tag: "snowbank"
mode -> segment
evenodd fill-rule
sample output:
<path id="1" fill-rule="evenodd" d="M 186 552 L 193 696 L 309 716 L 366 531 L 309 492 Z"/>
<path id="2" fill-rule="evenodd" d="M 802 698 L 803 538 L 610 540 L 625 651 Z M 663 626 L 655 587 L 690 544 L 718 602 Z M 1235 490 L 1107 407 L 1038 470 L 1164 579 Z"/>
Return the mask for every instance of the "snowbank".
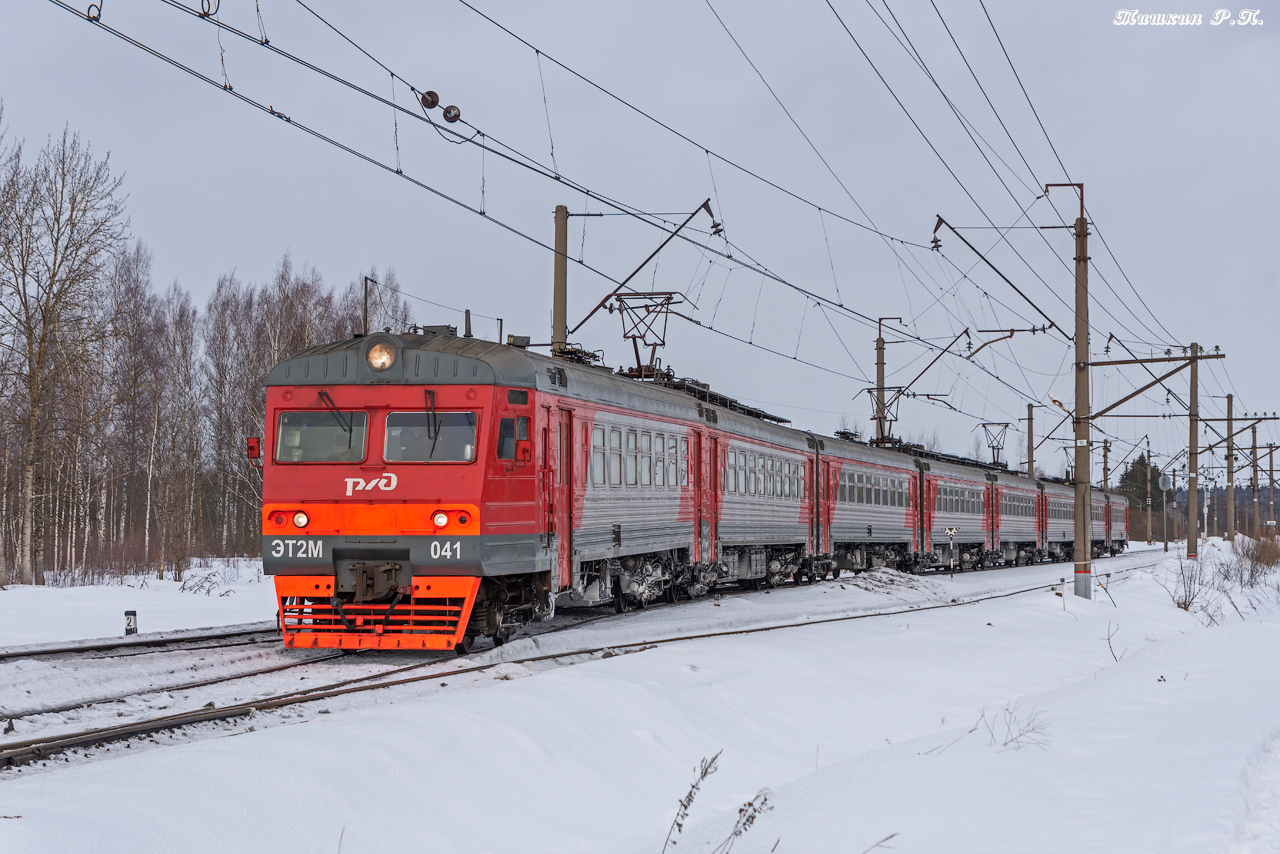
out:
<path id="1" fill-rule="evenodd" d="M 260 852 L 295 851 L 658 852 L 701 759 L 721 752 L 718 770 L 704 781 L 673 851 L 710 851 L 730 833 L 740 806 L 767 788 L 771 806 L 736 844 L 734 852 L 862 852 L 890 834 L 895 852 L 1254 851 L 1280 842 L 1280 681 L 1273 677 L 1280 626 L 1265 618 L 1275 598 L 1260 597 L 1222 626 L 1206 628 L 1196 614 L 1173 607 L 1167 568 L 1112 581 L 1110 598 L 1088 601 L 1038 592 L 961 607 L 686 642 L 543 670 L 510 663 L 473 680 L 445 680 L 366 694 L 365 705 L 315 704 L 272 726 L 247 722 L 232 735 L 67 766 L 56 763 L 0 778 L 0 815 L 1 851 Z M 887 593 L 828 584 L 699 604 L 712 617 L 758 621 L 808 608 L 815 614 Z M 997 573 L 929 579 L 930 599 L 999 585 Z M 1010 584 L 1060 575 L 1057 567 L 1012 570 Z M 681 610 L 636 615 L 656 627 Z M 606 621 L 588 630 L 599 640 L 621 631 Z"/>
<path id="2" fill-rule="evenodd" d="M 83 639 L 116 637 L 124 635 L 124 611 L 136 610 L 141 633 L 270 621 L 274 620 L 277 608 L 271 578 L 261 575 L 261 560 L 232 559 L 211 561 L 188 570 L 185 585 L 173 581 L 131 577 L 122 585 L 63 588 L 11 585 L 0 593 L 0 647 Z"/>

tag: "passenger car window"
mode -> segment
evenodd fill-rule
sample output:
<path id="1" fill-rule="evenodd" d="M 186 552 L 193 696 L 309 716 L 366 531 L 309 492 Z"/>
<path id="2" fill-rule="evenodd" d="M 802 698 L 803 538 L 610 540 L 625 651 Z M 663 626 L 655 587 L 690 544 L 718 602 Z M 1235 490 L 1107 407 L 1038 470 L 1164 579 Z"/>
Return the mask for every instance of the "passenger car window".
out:
<path id="1" fill-rule="evenodd" d="M 593 441 L 591 461 L 591 474 L 592 484 L 597 486 L 604 485 L 605 481 L 605 432 L 603 427 L 595 427 L 593 431 Z"/>

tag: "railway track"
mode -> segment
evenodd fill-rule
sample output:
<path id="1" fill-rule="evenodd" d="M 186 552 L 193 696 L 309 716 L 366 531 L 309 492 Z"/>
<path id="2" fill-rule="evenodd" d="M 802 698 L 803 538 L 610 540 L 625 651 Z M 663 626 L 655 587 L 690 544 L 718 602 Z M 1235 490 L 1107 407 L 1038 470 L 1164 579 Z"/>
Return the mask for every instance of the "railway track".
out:
<path id="1" fill-rule="evenodd" d="M 0 648 L 0 661 L 27 658 L 119 651 L 115 654 L 132 654 L 150 652 L 162 647 L 175 647 L 179 645 L 212 640 L 231 642 L 186 648 L 191 649 L 219 648 L 235 644 L 235 639 L 244 639 L 241 643 L 248 644 L 258 642 L 254 637 L 265 639 L 278 636 L 274 621 L 227 629 L 199 630 L 190 633 L 174 634 L 163 634 L 60 644 L 47 644 L 5 648 Z"/>
<path id="2" fill-rule="evenodd" d="M 449 666 L 426 673 L 414 673 L 425 668 L 439 668 L 445 660 L 424 661 L 302 690 L 216 707 L 212 702 L 201 709 L 53 736 L 46 736 L 0 744 L 0 767 L 12 767 L 44 759 L 59 753 L 215 721 L 232 721 L 261 713 L 359 693 L 483 672 L 504 665 L 519 665 L 567 659 L 579 659 L 639 651 L 677 642 L 750 634 L 961 607 L 1060 587 L 1060 583 L 1050 583 L 925 605 L 872 610 L 864 612 L 686 634 L 573 649 L 462 666 Z M 534 634 L 532 638 L 574 628 L 616 615 L 604 614 Z M 1119 568 L 1110 573 L 1116 581 L 1130 573 L 1158 565 L 1160 560 Z M 475 658 L 493 651 L 483 650 L 461 658 Z"/>
<path id="3" fill-rule="evenodd" d="M 89 653 L 88 661 L 125 656 L 131 657 L 150 654 L 181 653 L 214 649 L 220 650 L 242 646 L 278 642 L 279 636 L 277 632 L 252 629 L 201 634 L 197 637 L 167 638 L 153 638 L 110 643 L 83 644 L 0 651 L 0 664 L 7 659 L 39 657 L 63 658 L 81 653 Z M 162 685 L 149 685 L 143 690 L 91 696 L 52 706 L 43 706 L 12 711 L 0 708 L 0 720 L 16 720 L 76 711 L 99 705 L 122 702 L 147 696 L 197 689 L 284 671 L 354 654 L 344 650 L 327 650 L 304 658 L 210 678 Z M 562 625 L 539 628 L 516 637 L 540 636 L 570 629 L 613 615 L 609 613 L 566 622 Z M 194 640 L 224 639 L 219 644 L 188 645 Z M 362 678 L 376 678 L 382 672 Z"/>

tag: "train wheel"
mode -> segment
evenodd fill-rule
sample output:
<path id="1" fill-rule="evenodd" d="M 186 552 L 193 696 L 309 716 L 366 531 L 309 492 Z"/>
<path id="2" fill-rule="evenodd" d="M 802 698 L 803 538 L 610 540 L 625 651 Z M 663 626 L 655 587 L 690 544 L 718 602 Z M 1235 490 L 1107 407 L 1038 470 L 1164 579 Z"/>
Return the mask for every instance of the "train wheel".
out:
<path id="1" fill-rule="evenodd" d="M 472 633 L 467 633 L 462 640 L 455 644 L 455 652 L 459 655 L 466 655 L 472 650 L 475 641 L 475 637 Z"/>
<path id="2" fill-rule="evenodd" d="M 625 595 L 622 592 L 620 580 L 615 577 L 613 583 L 613 602 L 615 612 L 619 614 L 624 613 L 628 609 Z"/>
<path id="3" fill-rule="evenodd" d="M 837 581 L 840 577 L 841 571 L 839 567 L 833 567 L 831 571 L 832 579 Z"/>

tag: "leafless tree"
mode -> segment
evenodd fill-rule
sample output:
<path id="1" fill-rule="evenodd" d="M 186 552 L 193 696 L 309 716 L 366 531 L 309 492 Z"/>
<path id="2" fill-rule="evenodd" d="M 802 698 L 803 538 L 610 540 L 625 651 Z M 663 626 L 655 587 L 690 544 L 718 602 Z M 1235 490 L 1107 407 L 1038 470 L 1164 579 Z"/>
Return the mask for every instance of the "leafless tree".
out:
<path id="1" fill-rule="evenodd" d="M 110 172 L 109 157 L 97 160 L 78 135 L 64 129 L 61 136 L 48 141 L 32 164 L 25 164 L 20 147 L 8 159 L 0 185 L 0 321 L 0 333 L 15 353 L 14 365 L 23 410 L 20 507 L 22 529 L 18 560 L 23 583 L 44 583 L 39 541 L 46 518 L 37 516 L 50 502 L 37 503 L 37 479 L 46 468 L 46 425 L 58 395 L 61 374 L 53 369 L 60 355 L 69 354 L 87 337 L 97 337 L 101 328 L 92 322 L 99 286 L 127 229 L 120 179 Z"/>

